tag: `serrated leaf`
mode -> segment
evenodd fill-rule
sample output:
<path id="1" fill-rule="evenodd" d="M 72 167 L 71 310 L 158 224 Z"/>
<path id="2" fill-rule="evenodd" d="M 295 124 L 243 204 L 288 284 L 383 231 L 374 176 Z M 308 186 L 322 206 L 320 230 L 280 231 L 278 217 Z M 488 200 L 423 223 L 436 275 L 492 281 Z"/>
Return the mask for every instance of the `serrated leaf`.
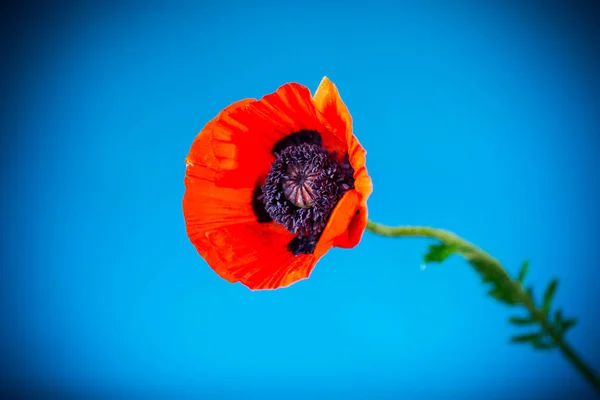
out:
<path id="1" fill-rule="evenodd" d="M 573 319 L 568 319 L 563 322 L 560 328 L 562 334 L 566 333 L 566 332 L 577 324 L 577 319 L 571 318 Z"/>
<path id="2" fill-rule="evenodd" d="M 506 292 L 498 288 L 494 288 L 488 292 L 488 295 L 500 301 L 509 305 L 513 305 L 518 303 L 513 299 L 513 298 L 510 292 Z"/>
<path id="3" fill-rule="evenodd" d="M 488 290 L 488 295 L 502 302 L 505 302 L 506 300 L 506 296 L 500 291 L 496 288 L 489 291 Z"/>
<path id="4" fill-rule="evenodd" d="M 531 317 L 524 318 L 522 317 L 509 317 L 509 322 L 516 325 L 530 325 L 535 324 L 539 321 L 537 321 Z"/>
<path id="5" fill-rule="evenodd" d="M 515 293 L 513 293 L 513 285 L 511 279 L 492 261 L 486 258 L 475 255 L 471 255 L 467 260 L 481 276 L 483 282 L 491 284 L 491 287 L 487 294 L 498 300 L 508 304 L 513 305 L 517 303 Z"/>
<path id="6" fill-rule="evenodd" d="M 440 263 L 442 262 L 451 255 L 458 252 L 457 246 L 451 245 L 447 245 L 443 243 L 438 244 L 434 244 L 429 246 L 429 251 L 425 254 L 424 259 L 424 263 L 436 262 Z"/>
<path id="7" fill-rule="evenodd" d="M 562 310 L 558 309 L 555 313 L 555 319 L 554 324 L 555 322 L 556 326 L 562 326 L 563 322 Z"/>
<path id="8" fill-rule="evenodd" d="M 481 275 L 483 280 L 487 282 L 495 282 L 499 283 L 499 279 L 502 279 L 498 274 L 497 267 L 488 260 L 482 257 L 474 256 L 468 257 L 468 261 Z"/>
<path id="9" fill-rule="evenodd" d="M 541 337 L 540 333 L 532 333 L 530 334 L 517 335 L 512 337 L 511 337 L 510 341 L 513 343 L 521 343 L 532 342 L 536 340 Z"/>
<path id="10" fill-rule="evenodd" d="M 543 312 L 546 313 L 550 310 L 552 300 L 557 288 L 558 283 L 557 279 L 553 279 L 548 286 L 544 295 L 542 309 Z"/>
<path id="11" fill-rule="evenodd" d="M 562 310 L 558 309 L 555 312 L 554 317 L 554 321 L 553 319 L 552 324 L 558 333 L 561 334 L 562 332 L 562 326 L 564 322 L 562 312 Z"/>
<path id="12" fill-rule="evenodd" d="M 529 266 L 529 262 L 527 259 L 523 264 L 519 273 L 518 277 L 518 281 L 522 283 L 523 283 L 524 280 L 528 271 Z"/>

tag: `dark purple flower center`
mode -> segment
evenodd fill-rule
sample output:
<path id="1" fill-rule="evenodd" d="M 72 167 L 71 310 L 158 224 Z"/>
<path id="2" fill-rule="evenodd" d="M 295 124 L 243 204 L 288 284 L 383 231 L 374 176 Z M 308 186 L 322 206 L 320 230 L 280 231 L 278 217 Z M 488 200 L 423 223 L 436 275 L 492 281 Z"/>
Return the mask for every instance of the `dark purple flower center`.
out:
<path id="1" fill-rule="evenodd" d="M 283 176 L 282 187 L 285 198 L 294 205 L 301 208 L 309 208 L 313 206 L 315 197 L 315 192 L 313 189 L 320 175 L 312 168 L 310 163 L 304 164 L 292 163 L 288 165 L 286 172 Z"/>
<path id="2" fill-rule="evenodd" d="M 287 145 L 280 145 L 274 149 L 275 160 L 261 190 L 262 194 L 257 193 L 256 200 L 252 202 L 256 212 L 262 202 L 266 215 L 257 215 L 260 221 L 270 219 L 283 226 L 290 232 L 298 235 L 287 246 L 294 255 L 312 253 L 336 205 L 346 191 L 354 187 L 354 172 L 347 159 L 343 162 L 339 162 L 335 154 L 330 153 L 321 145 L 319 133 L 311 131 L 302 131 L 290 136 Z M 313 140 L 316 133 L 319 141 Z M 305 137 L 313 138 L 309 140 L 301 140 Z"/>

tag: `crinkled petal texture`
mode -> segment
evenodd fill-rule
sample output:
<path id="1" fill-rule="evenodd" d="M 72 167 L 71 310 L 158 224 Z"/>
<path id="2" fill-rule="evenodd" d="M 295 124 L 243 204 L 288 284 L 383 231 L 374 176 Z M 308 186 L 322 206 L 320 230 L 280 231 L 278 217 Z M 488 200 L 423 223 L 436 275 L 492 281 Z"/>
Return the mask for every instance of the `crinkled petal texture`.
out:
<path id="1" fill-rule="evenodd" d="M 371 180 L 365 167 L 365 151 L 353 134 L 351 117 L 332 82 L 324 78 L 313 98 L 306 87 L 293 83 L 287 84 L 259 100 L 249 99 L 237 102 L 226 108 L 203 128 L 194 141 L 186 160 L 185 191 L 183 207 L 188 237 L 214 271 L 230 282 L 240 282 L 252 289 L 274 289 L 287 286 L 309 276 L 317 261 L 333 246 L 349 248 L 358 244 L 367 223 L 366 201 L 372 190 Z M 274 158 L 272 151 L 276 142 L 290 134 L 302 130 L 314 130 L 320 132 L 325 148 L 343 155 L 347 154 L 354 170 L 355 188 L 347 191 L 334 209 L 326 227 L 312 254 L 293 255 L 286 246 L 295 237 L 275 222 L 260 222 L 252 208 L 253 194 L 257 187 L 263 184 Z"/>

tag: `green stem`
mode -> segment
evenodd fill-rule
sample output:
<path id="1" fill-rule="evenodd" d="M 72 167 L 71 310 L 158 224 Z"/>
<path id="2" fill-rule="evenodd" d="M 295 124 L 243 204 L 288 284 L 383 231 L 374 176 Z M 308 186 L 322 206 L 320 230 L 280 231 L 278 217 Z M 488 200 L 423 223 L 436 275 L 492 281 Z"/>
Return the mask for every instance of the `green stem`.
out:
<path id="1" fill-rule="evenodd" d="M 552 338 L 554 342 L 560 348 L 564 355 L 573 365 L 588 381 L 592 385 L 596 391 L 600 394 L 600 381 L 591 368 L 577 355 L 575 351 L 556 331 L 548 321 L 546 314 L 537 308 L 535 306 L 529 294 L 526 294 L 523 299 L 523 304 L 534 318 L 541 324 L 544 329 Z"/>
<path id="2" fill-rule="evenodd" d="M 453 233 L 439 229 L 427 227 L 407 226 L 391 227 L 368 221 L 366 229 L 375 234 L 390 237 L 415 237 L 434 238 L 439 240 L 448 246 L 454 246 L 469 261 L 477 259 L 483 260 L 494 268 L 496 273 L 506 279 L 512 286 L 511 290 L 519 294 L 520 302 L 542 326 L 544 330 L 553 340 L 573 366 L 583 375 L 600 395 L 600 381 L 589 366 L 582 360 L 548 321 L 546 313 L 536 307 L 532 298 L 519 281 L 513 280 L 502 266 L 500 262 L 484 251 Z"/>

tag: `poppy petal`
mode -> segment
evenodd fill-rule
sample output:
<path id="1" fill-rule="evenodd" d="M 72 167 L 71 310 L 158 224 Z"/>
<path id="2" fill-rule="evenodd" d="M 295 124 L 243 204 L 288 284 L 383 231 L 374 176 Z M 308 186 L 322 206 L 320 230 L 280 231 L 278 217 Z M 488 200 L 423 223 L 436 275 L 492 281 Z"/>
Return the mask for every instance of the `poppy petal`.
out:
<path id="1" fill-rule="evenodd" d="M 346 232 L 338 237 L 334 243 L 335 247 L 348 248 L 353 248 L 359 243 L 366 228 L 367 222 L 367 208 L 363 205 L 359 205 L 354 215 L 350 221 Z"/>
<path id="2" fill-rule="evenodd" d="M 316 106 L 327 121 L 331 126 L 331 132 L 340 140 L 346 144 L 348 133 L 352 134 L 352 118 L 346 106 L 343 102 L 335 85 L 326 77 L 324 77 L 316 91 L 314 97 L 314 101 Z"/>
<path id="3" fill-rule="evenodd" d="M 314 100 L 317 107 L 329 124 L 334 128 L 332 133 L 347 144 L 348 152 L 350 159 L 359 156 L 358 152 L 364 152 L 364 150 L 354 135 L 352 128 L 352 118 L 345 104 L 342 99 L 336 86 L 326 77 L 324 77 L 315 93 Z M 356 170 L 365 163 L 361 165 L 352 165 Z"/>
<path id="4" fill-rule="evenodd" d="M 338 91 L 336 86 L 326 77 L 324 77 L 315 93 L 314 100 L 317 107 L 326 120 L 333 128 L 333 133 L 347 144 L 347 151 L 350 162 L 355 171 L 355 187 L 361 198 L 368 197 L 372 190 L 372 185 L 369 177 L 365 170 L 366 156 L 366 152 L 354 134 L 352 128 L 352 118 Z"/>
<path id="5" fill-rule="evenodd" d="M 200 236 L 208 229 L 249 221 L 257 221 L 251 206 L 253 191 L 253 187 L 240 189 L 235 189 L 221 186 L 216 183 L 216 176 L 219 172 L 219 163 L 210 145 L 212 133 L 219 121 L 224 118 L 233 110 L 246 104 L 252 100 L 244 100 L 231 105 L 224 110 L 214 119 L 208 123 L 196 137 L 186 160 L 186 172 L 184 180 L 186 188 L 183 200 L 183 208 L 186 225 L 190 238 Z"/>
<path id="6" fill-rule="evenodd" d="M 210 142 L 212 130 L 219 119 L 236 108 L 254 100 L 243 100 L 232 104 L 207 124 L 196 137 L 186 158 L 186 172 L 184 181 L 186 188 L 182 204 L 188 237 L 198 251 L 207 261 L 212 266 L 216 266 L 215 271 L 223 278 L 231 282 L 236 282 L 235 278 L 227 272 L 225 268 L 218 268 L 221 263 L 216 252 L 206 238 L 206 230 L 243 222 L 253 222 L 257 220 L 252 212 L 250 204 L 252 194 L 250 190 L 237 190 L 215 186 L 216 175 L 219 171 L 219 163 L 211 148 Z"/>
<path id="7" fill-rule="evenodd" d="M 368 210 L 366 204 L 367 199 L 372 191 L 372 184 L 371 179 L 368 175 L 365 167 L 363 167 L 355 172 L 355 189 L 353 190 L 357 197 L 357 204 L 356 208 L 347 210 L 345 214 L 339 215 L 346 215 L 350 212 L 353 212 L 348 222 L 347 228 L 338 236 L 334 242 L 334 246 L 344 248 L 353 248 L 359 243 L 366 228 L 368 217 Z"/>
<path id="8" fill-rule="evenodd" d="M 355 213 L 347 222 L 346 228 L 334 242 L 335 246 L 347 248 L 353 247 L 360 241 L 367 222 L 367 212 L 366 201 L 372 191 L 372 183 L 365 166 L 366 162 L 366 152 L 353 133 L 351 116 L 340 96 L 336 86 L 326 77 L 324 77 L 315 93 L 314 99 L 317 107 L 322 114 L 333 128 L 333 133 L 338 137 L 344 140 L 347 146 L 348 159 L 354 169 L 355 189 L 359 204 L 355 210 L 345 210 L 344 215 L 351 211 Z"/>
<path id="9" fill-rule="evenodd" d="M 348 190 L 339 201 L 334 209 L 324 230 L 315 248 L 314 254 L 317 259 L 321 258 L 332 246 L 336 246 L 347 241 L 347 231 L 350 223 L 355 215 L 359 205 L 358 195 L 355 190 Z"/>
<path id="10" fill-rule="evenodd" d="M 335 241 L 334 245 L 338 247 L 347 248 L 351 248 L 355 246 L 359 243 L 366 228 L 368 217 L 368 212 L 366 202 L 372 191 L 372 181 L 368 174 L 366 169 L 363 164 L 362 168 L 358 169 L 354 174 L 355 180 L 355 187 L 354 191 L 357 195 L 358 205 L 347 227 L 347 230 Z M 362 158 L 364 161 L 364 150 Z"/>
<path id="11" fill-rule="evenodd" d="M 253 290 L 264 289 L 274 289 L 287 286 L 309 276 L 316 263 L 316 258 L 312 255 L 293 256 L 287 249 L 287 244 L 292 237 L 284 228 L 274 224 L 256 224 L 240 224 L 210 231 L 206 235 L 209 242 L 218 256 L 221 263 L 218 268 L 224 268 L 224 270 L 217 271 L 228 275 Z"/>
<path id="12" fill-rule="evenodd" d="M 187 233 L 190 240 L 198 251 L 220 276 L 231 282 L 236 282 L 235 278 L 228 273 L 214 249 L 210 244 L 206 236 L 206 231 L 241 223 L 256 223 L 256 217 L 252 211 L 250 203 L 252 198 L 251 190 L 222 188 L 201 180 L 196 180 L 192 177 L 186 177 L 187 189 L 184 196 L 183 205 Z"/>
<path id="13" fill-rule="evenodd" d="M 255 185 L 257 177 L 266 176 L 274 159 L 272 152 L 274 145 L 281 139 L 295 132 L 303 130 L 315 130 L 326 136 L 331 134 L 324 127 L 325 122 L 315 106 L 308 88 L 295 83 L 291 83 L 282 86 L 274 93 L 264 96 L 261 100 L 247 103 L 220 118 L 215 125 L 212 131 L 211 145 L 215 156 L 219 163 L 219 173 L 218 178 L 220 185 L 232 187 L 249 187 Z"/>
<path id="14" fill-rule="evenodd" d="M 229 114 L 233 111 L 245 105 L 254 101 L 254 99 L 245 99 L 233 103 L 224 109 L 213 119 L 206 124 L 198 134 L 194 140 L 186 159 L 187 164 L 209 167 L 215 171 L 218 171 L 219 164 L 211 147 L 210 142 L 215 126 Z M 214 175 L 209 175 L 214 179 Z"/>

